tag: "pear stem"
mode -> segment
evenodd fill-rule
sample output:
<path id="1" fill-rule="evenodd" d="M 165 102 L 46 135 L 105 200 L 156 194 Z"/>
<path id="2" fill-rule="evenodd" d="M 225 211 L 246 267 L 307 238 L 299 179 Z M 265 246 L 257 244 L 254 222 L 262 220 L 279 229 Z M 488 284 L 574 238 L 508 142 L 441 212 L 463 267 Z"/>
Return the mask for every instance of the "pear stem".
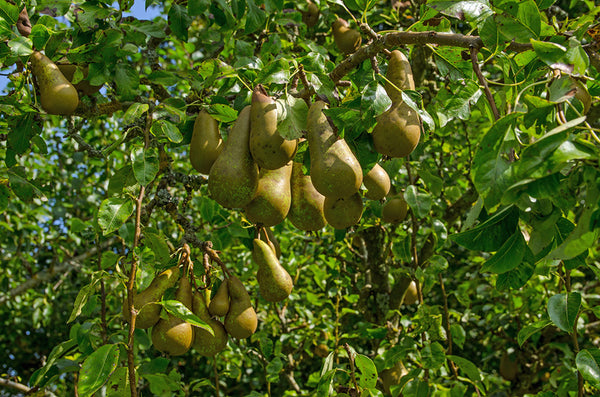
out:
<path id="1" fill-rule="evenodd" d="M 225 277 L 229 277 L 230 273 L 225 264 L 219 257 L 217 251 L 213 250 L 212 247 L 212 242 L 210 241 L 205 241 L 202 245 L 202 249 L 210 258 L 210 260 L 217 262 L 217 263 L 222 269 L 224 273 Z"/>

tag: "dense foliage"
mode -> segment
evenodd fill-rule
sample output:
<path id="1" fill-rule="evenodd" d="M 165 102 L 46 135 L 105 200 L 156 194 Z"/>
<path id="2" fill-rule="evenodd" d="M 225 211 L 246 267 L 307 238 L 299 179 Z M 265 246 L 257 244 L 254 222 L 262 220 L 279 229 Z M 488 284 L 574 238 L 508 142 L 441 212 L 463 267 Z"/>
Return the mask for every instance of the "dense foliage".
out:
<path id="1" fill-rule="evenodd" d="M 0 396 L 39 391 L 43 395 L 139 395 L 250 396 L 348 395 L 439 396 L 488 395 L 582 396 L 600 393 L 600 254 L 597 242 L 600 231 L 600 69 L 598 13 L 594 1 L 538 0 L 408 1 L 314 0 L 320 11 L 316 24 L 307 17 L 309 3 L 279 0 L 146 2 L 162 11 L 152 22 L 123 15 L 134 3 L 39 1 L 0 2 L 0 64 L 10 83 L 0 99 L 0 259 Z M 291 297 L 279 303 L 267 303 L 258 293 L 252 243 L 256 230 L 241 210 L 224 209 L 209 197 L 206 177 L 193 170 L 187 154 L 195 117 L 204 108 L 218 121 L 224 137 L 259 83 L 279 102 L 279 131 L 290 139 L 304 136 L 308 105 L 318 99 L 329 101 L 328 117 L 350 145 L 366 172 L 379 161 L 410 207 L 408 218 L 398 225 L 381 221 L 382 202 L 365 199 L 361 222 L 346 230 L 299 231 L 287 220 L 272 229 L 282 249 L 281 262 L 295 280 Z M 215 254 L 249 290 L 259 319 L 257 332 L 249 339 L 230 339 L 227 348 L 212 359 L 192 351 L 174 358 L 155 350 L 146 330 L 130 331 L 120 312 L 133 268 L 137 289 L 145 288 L 158 271 L 177 264 L 182 245 L 190 244 L 197 286 L 214 290 L 224 276 Z M 425 130 L 415 151 L 406 158 L 384 158 L 373 150 L 371 131 L 391 102 L 385 90 L 386 50 L 401 49 L 411 60 L 416 88 L 402 92 L 404 100 L 419 113 Z M 71 117 L 44 113 L 28 62 L 34 48 L 55 61 L 87 65 L 87 81 L 103 89 L 80 97 L 79 106 Z M 362 47 L 352 55 L 344 55 L 335 45 L 330 27 L 339 15 L 362 34 Z M 32 34 L 24 37 L 16 25 L 21 8 L 27 8 Z M 416 281 L 418 303 L 401 302 L 409 280 Z M 306 142 L 301 142 L 295 159 L 310 165 Z M 130 388 L 130 374 L 135 373 L 137 387 Z M 80 67 L 73 81 L 86 78 Z"/>

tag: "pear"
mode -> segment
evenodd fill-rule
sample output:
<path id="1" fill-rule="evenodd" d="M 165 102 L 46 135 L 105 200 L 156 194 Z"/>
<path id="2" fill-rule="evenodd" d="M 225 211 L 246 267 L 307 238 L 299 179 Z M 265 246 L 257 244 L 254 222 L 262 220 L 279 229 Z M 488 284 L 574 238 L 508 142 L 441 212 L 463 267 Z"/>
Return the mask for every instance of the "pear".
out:
<path id="1" fill-rule="evenodd" d="M 583 107 L 583 115 L 587 114 L 590 108 L 592 101 L 592 97 L 588 91 L 586 86 L 580 81 L 572 77 L 569 77 L 571 84 L 572 90 L 575 89 L 574 97 L 582 103 Z"/>
<path id="2" fill-rule="evenodd" d="M 280 168 L 273 170 L 265 169 L 261 169 L 259 175 L 258 188 L 255 196 L 252 200 L 245 208 L 245 213 L 248 220 L 254 224 L 260 224 L 267 227 L 276 225 L 282 222 L 288 214 L 291 203 L 291 199 L 290 182 L 292 170 L 292 161 Z"/>
<path id="3" fill-rule="evenodd" d="M 228 280 L 228 284 L 230 300 L 230 308 L 225 318 L 224 324 L 227 331 L 232 337 L 239 339 L 244 339 L 249 337 L 256 331 L 257 325 L 257 318 L 256 313 L 251 303 L 251 299 L 243 284 L 237 277 L 232 275 Z"/>
<path id="4" fill-rule="evenodd" d="M 282 267 L 275 253 L 267 243 L 259 239 L 253 239 L 253 250 L 252 255 L 254 260 L 258 265 L 257 279 L 259 286 L 259 290 L 263 298 L 270 302 L 278 302 L 288 297 L 293 288 L 293 282 L 291 277 L 287 271 Z"/>
<path id="5" fill-rule="evenodd" d="M 160 318 L 161 305 L 158 304 L 167 289 L 171 288 L 176 284 L 179 277 L 179 270 L 177 265 L 162 272 L 155 277 L 146 289 L 134 295 L 133 302 L 134 307 L 138 312 L 135 323 L 135 328 L 140 329 L 145 329 L 149 328 L 158 322 Z M 125 299 L 122 308 L 123 316 L 128 323 L 130 319 L 130 314 L 128 308 L 127 299 Z"/>
<path id="6" fill-rule="evenodd" d="M 292 171 L 291 184 L 291 206 L 287 218 L 296 228 L 306 231 L 314 231 L 322 229 L 327 224 L 323 212 L 323 208 L 325 197 L 317 191 L 312 183 L 310 175 L 304 175 L 302 169 L 302 163 L 294 162 Z"/>
<path id="7" fill-rule="evenodd" d="M 327 106 L 323 101 L 315 101 L 309 110 L 307 121 L 307 135 L 311 162 L 310 173 L 312 183 L 317 191 L 326 197 L 336 198 L 341 197 L 349 197 L 358 191 L 362 183 L 362 170 L 360 164 L 344 139 L 338 137 L 334 132 L 323 111 Z"/>
<path id="8" fill-rule="evenodd" d="M 382 219 L 384 222 L 396 224 L 402 222 L 406 217 L 408 210 L 408 205 L 401 193 L 387 199 L 382 208 Z"/>
<path id="9" fill-rule="evenodd" d="M 402 274 L 395 281 L 390 294 L 389 308 L 393 310 L 398 310 L 405 299 L 410 300 L 414 299 L 415 302 L 412 302 L 411 304 L 416 302 L 416 286 L 410 277 L 406 275 Z M 411 287 L 411 283 L 414 287 L 414 290 L 409 293 L 408 291 Z"/>
<path id="10" fill-rule="evenodd" d="M 228 208 L 243 208 L 251 201 L 255 194 L 258 184 L 258 168 L 251 155 L 249 149 L 250 123 L 250 106 L 246 106 L 240 113 L 230 132 L 221 153 L 212 166 L 209 174 L 208 187 L 211 197 L 222 206 Z"/>
<path id="11" fill-rule="evenodd" d="M 366 188 L 365 197 L 371 200 L 380 200 L 384 198 L 389 192 L 391 187 L 391 182 L 389 176 L 385 170 L 379 164 L 375 164 L 375 166 L 364 176 L 363 181 Z"/>
<path id="12" fill-rule="evenodd" d="M 309 0 L 307 2 L 306 11 L 302 11 L 302 21 L 310 28 L 315 26 L 318 22 L 320 11 L 317 5 Z"/>
<path id="13" fill-rule="evenodd" d="M 338 18 L 332 25 L 332 29 L 335 43 L 339 50 L 343 53 L 347 55 L 355 52 L 360 47 L 361 43 L 361 37 L 360 32 L 354 29 L 350 28 L 348 22 L 342 18 Z"/>
<path id="14" fill-rule="evenodd" d="M 273 170 L 285 166 L 294 156 L 297 149 L 298 140 L 288 140 L 283 138 L 277 130 L 277 108 L 274 100 L 268 96 L 265 90 L 261 85 L 257 85 L 252 94 L 251 119 L 250 150 L 255 161 L 261 169 L 268 169 Z"/>
<path id="15" fill-rule="evenodd" d="M 189 151 L 190 161 L 195 170 L 202 174 L 208 175 L 212 166 L 222 151 L 223 147 L 223 143 L 217 121 L 213 118 L 203 109 L 198 115 L 193 126 L 193 133 L 191 138 Z"/>
<path id="16" fill-rule="evenodd" d="M 75 88 L 65 77 L 60 71 L 56 64 L 43 54 L 35 50 L 30 58 L 32 72 L 37 82 L 40 92 L 40 102 L 43 109 L 49 114 L 62 115 L 71 115 L 75 110 L 79 103 L 79 97 Z"/>
<path id="17" fill-rule="evenodd" d="M 272 231 L 269 227 L 263 227 L 262 230 L 263 230 L 267 233 L 260 233 L 260 239 L 268 244 L 275 253 L 278 259 L 281 255 L 281 250 L 280 245 L 277 239 L 274 235 Z M 288 215 L 289 217 L 289 212 Z"/>
<path id="18" fill-rule="evenodd" d="M 194 335 L 192 325 L 185 321 L 167 312 L 166 319 L 161 318 L 156 325 L 152 328 L 151 337 L 154 347 L 158 350 L 172 356 L 176 356 L 184 354 L 189 350 L 192 344 Z M 175 295 L 175 299 L 183 304 L 187 309 L 192 310 L 192 288 L 189 279 L 184 276 L 179 281 L 179 285 Z"/>
<path id="19" fill-rule="evenodd" d="M 502 355 L 500 360 L 499 371 L 500 374 L 505 380 L 512 381 L 516 379 L 519 371 L 518 364 L 516 360 L 512 360 L 509 355 L 505 350 Z"/>
<path id="20" fill-rule="evenodd" d="M 362 215 L 363 205 L 361 195 L 356 193 L 348 197 L 342 198 L 334 198 L 326 197 L 324 203 L 324 215 L 328 223 L 336 229 L 344 229 L 356 224 L 360 219 Z"/>
<path id="21" fill-rule="evenodd" d="M 407 156 L 415 149 L 419 142 L 421 133 L 421 122 L 418 113 L 402 100 L 402 92 L 397 90 L 415 89 L 412 71 L 408 59 L 401 51 L 396 50 L 391 53 L 386 76 L 389 81 L 394 84 L 397 88 L 386 82 L 385 89 L 392 102 L 391 108 L 378 116 L 376 124 L 372 132 L 373 143 L 376 151 L 384 155 L 398 158 Z"/>
<path id="22" fill-rule="evenodd" d="M 92 85 L 87 79 L 89 70 L 88 66 L 79 66 L 74 64 L 66 63 L 68 64 L 60 63 L 57 66 L 61 72 L 69 82 L 72 82 L 73 78 L 78 67 L 81 69 L 83 75 L 83 79 L 74 85 L 75 89 L 79 92 L 84 95 L 90 96 L 98 92 L 102 87 L 102 85 Z"/>
<path id="23" fill-rule="evenodd" d="M 391 387 L 395 385 L 399 385 L 402 378 L 403 377 L 408 374 L 408 371 L 400 360 L 392 367 L 384 370 L 380 373 L 380 377 L 382 381 L 383 387 L 386 395 L 391 395 Z"/>
<path id="24" fill-rule="evenodd" d="M 193 313 L 208 324 L 215 335 L 212 335 L 205 329 L 193 326 L 194 334 L 194 338 L 192 347 L 202 356 L 213 356 L 224 349 L 227 344 L 228 336 L 223 324 L 219 321 L 211 317 L 204 296 L 200 293 L 193 293 Z"/>
<path id="25" fill-rule="evenodd" d="M 403 304 L 407 305 L 411 305 L 417 303 L 418 301 L 418 293 L 416 283 L 413 281 L 411 281 L 406 290 L 403 297 Z"/>
<path id="26" fill-rule="evenodd" d="M 228 283 L 226 277 L 222 282 L 217 290 L 216 294 L 210 302 L 208 309 L 211 315 L 221 317 L 226 315 L 229 310 L 230 304 L 228 290 Z"/>

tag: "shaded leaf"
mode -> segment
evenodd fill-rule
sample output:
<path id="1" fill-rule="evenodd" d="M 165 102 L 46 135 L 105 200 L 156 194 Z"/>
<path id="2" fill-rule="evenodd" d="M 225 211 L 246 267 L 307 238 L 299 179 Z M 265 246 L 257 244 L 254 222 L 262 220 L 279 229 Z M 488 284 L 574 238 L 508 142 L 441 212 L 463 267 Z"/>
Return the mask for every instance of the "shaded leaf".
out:
<path id="1" fill-rule="evenodd" d="M 500 274 L 511 270 L 517 267 L 521 262 L 526 253 L 527 245 L 521 231 L 517 230 L 502 246 L 494 255 L 483 264 L 481 271 L 484 272 L 490 272 Z"/>
<path id="2" fill-rule="evenodd" d="M 600 349 L 584 349 L 577 354 L 576 359 L 576 364 L 577 368 L 581 373 L 584 379 L 588 381 L 592 386 L 596 388 L 600 388 Z"/>
<path id="3" fill-rule="evenodd" d="M 509 206 L 495 214 L 484 222 L 471 229 L 454 235 L 450 235 L 450 239 L 463 246 L 471 250 L 476 250 L 489 252 L 498 251 L 510 236 L 514 234 L 517 226 L 519 217 L 517 208 L 513 206 Z"/>
<path id="4" fill-rule="evenodd" d="M 522 346 L 526 340 L 530 338 L 533 335 L 552 323 L 550 320 L 543 320 L 526 326 L 519 331 L 517 338 L 520 347 Z"/>
<path id="5" fill-rule="evenodd" d="M 158 151 L 154 148 L 149 148 L 146 150 L 142 148 L 135 149 L 132 153 L 132 165 L 134 174 L 136 179 L 140 185 L 145 186 L 154 180 L 159 170 L 159 158 Z"/>
<path id="6" fill-rule="evenodd" d="M 566 332 L 571 333 L 575 324 L 576 320 L 581 304 L 581 295 L 575 291 L 571 293 L 564 293 L 555 295 L 549 298 L 547 308 L 550 319 L 558 328 Z"/>

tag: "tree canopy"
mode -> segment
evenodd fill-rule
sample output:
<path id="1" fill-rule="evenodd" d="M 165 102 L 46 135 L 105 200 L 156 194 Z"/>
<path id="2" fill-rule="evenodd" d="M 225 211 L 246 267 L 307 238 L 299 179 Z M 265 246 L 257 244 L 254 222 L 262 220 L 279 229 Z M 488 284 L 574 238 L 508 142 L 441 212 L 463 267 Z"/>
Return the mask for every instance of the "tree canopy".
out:
<path id="1" fill-rule="evenodd" d="M 124 15 L 134 2 L 0 1 L 0 66 L 9 82 L 0 99 L 0 325 L 0 395 L 361 396 L 579 396 L 600 394 L 600 164 L 600 26 L 595 1 L 571 0 L 374 1 L 197 0 L 144 3 L 161 11 L 152 21 Z M 256 201 L 273 155 L 260 156 L 252 137 L 256 128 L 293 145 L 286 182 L 271 189 L 287 210 L 266 219 L 237 196 L 252 185 L 248 198 Z M 326 209 L 317 230 L 300 230 L 309 217 L 290 192 L 303 175 L 310 175 Z M 187 325 L 201 341 L 182 354 L 165 352 L 155 334 L 166 323 Z M 238 152 L 193 155 L 198 124 Z M 207 304 L 225 282 L 232 303 L 222 316 L 202 316 L 196 298 Z M 335 161 L 354 162 L 351 175 L 333 168 L 315 142 L 345 144 Z M 220 318 L 230 336 L 220 352 L 203 354 L 204 342 L 217 335 L 215 320 Z M 377 198 L 366 176 L 380 166 L 392 184 Z M 163 280 L 161 293 L 145 307 L 134 299 L 156 279 Z M 265 264 L 280 263 L 288 277 L 272 281 Z M 256 323 L 230 325 L 242 306 Z M 141 330 L 143 308 L 156 308 L 154 323 Z M 271 282 L 287 288 L 283 299 L 266 285 Z M 193 289 L 194 307 L 181 298 L 185 287 Z M 245 157 L 250 165 L 234 168 Z"/>

